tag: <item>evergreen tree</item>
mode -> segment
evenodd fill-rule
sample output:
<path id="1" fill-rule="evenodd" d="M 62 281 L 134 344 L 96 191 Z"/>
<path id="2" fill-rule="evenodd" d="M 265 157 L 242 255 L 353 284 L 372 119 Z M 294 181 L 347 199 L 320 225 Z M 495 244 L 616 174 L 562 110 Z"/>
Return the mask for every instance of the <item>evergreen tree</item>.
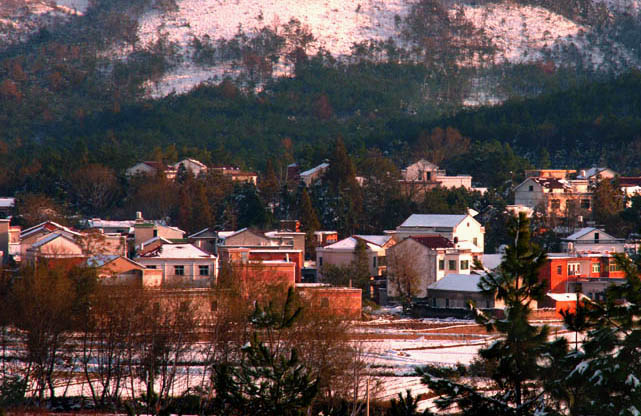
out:
<path id="1" fill-rule="evenodd" d="M 494 296 L 505 304 L 505 319 L 495 319 L 485 315 L 482 311 L 475 309 L 477 321 L 485 326 L 488 331 L 495 331 L 501 334 L 501 338 L 488 347 L 480 350 L 480 359 L 491 369 L 488 375 L 494 383 L 491 389 L 494 393 L 486 395 L 474 386 L 458 383 L 445 378 L 437 377 L 426 371 L 422 371 L 423 382 L 427 384 L 441 396 L 436 402 L 442 410 L 456 405 L 464 415 L 480 415 L 484 414 L 505 415 L 526 415 L 543 406 L 540 401 L 542 392 L 539 381 L 542 371 L 541 364 L 549 348 L 547 341 L 549 330 L 547 326 L 534 326 L 529 321 L 533 301 L 540 301 L 544 294 L 545 284 L 539 280 L 539 271 L 546 261 L 546 256 L 543 250 L 530 241 L 529 219 L 522 213 L 518 218 L 513 218 L 509 227 L 513 243 L 506 250 L 505 256 L 497 273 L 491 273 L 482 277 L 479 286 L 487 296 Z"/>
<path id="2" fill-rule="evenodd" d="M 364 297 L 369 297 L 369 287 L 371 275 L 369 269 L 369 261 L 367 249 L 367 244 L 362 238 L 356 238 L 356 244 L 354 252 L 355 256 L 351 264 L 353 284 L 356 287 L 361 288 Z"/>
<path id="3" fill-rule="evenodd" d="M 277 199 L 280 187 L 278 179 L 274 170 L 273 164 L 271 159 L 268 159 L 264 175 L 259 182 L 259 189 L 264 200 L 270 203 L 274 203 Z"/>
<path id="4" fill-rule="evenodd" d="M 576 313 L 564 313 L 566 326 L 571 329 L 585 334 L 583 342 L 570 352 L 564 351 L 560 348 L 558 353 L 553 355 L 554 360 L 547 380 L 546 389 L 555 401 L 562 412 L 572 415 L 637 415 L 641 409 L 641 332 L 641 258 L 636 255 L 632 261 L 621 254 L 616 260 L 625 270 L 625 283 L 621 285 L 612 285 L 606 291 L 605 301 L 600 302 L 585 298 L 579 303 Z"/>
<path id="5" fill-rule="evenodd" d="M 213 382 L 216 392 L 216 406 L 222 414 L 243 415 L 272 415 L 287 416 L 302 415 L 318 393 L 319 380 L 312 376 L 312 371 L 302 364 L 294 347 L 288 353 L 281 352 L 279 342 L 273 337 L 273 333 L 291 327 L 300 316 L 302 309 L 294 305 L 294 291 L 290 288 L 282 309 L 276 309 L 272 303 L 264 309 L 257 305 L 250 319 L 256 330 L 250 343 L 243 347 L 243 358 L 239 365 L 235 366 L 228 363 L 215 365 Z M 259 331 L 267 341 L 264 342 L 259 335 Z"/>
<path id="6" fill-rule="evenodd" d="M 599 181 L 594 190 L 593 197 L 593 214 L 595 221 L 600 224 L 604 225 L 608 232 L 618 235 L 621 220 L 620 215 L 624 208 L 624 196 L 617 183 L 613 183 L 610 179 L 604 179 Z"/>
<path id="7" fill-rule="evenodd" d="M 300 194 L 300 198 L 299 219 L 301 223 L 302 230 L 306 233 L 305 239 L 306 251 L 307 255 L 311 258 L 315 258 L 315 239 L 314 232 L 320 229 L 321 226 L 306 188 L 303 187 Z"/>
<path id="8" fill-rule="evenodd" d="M 398 393 L 398 399 L 392 399 L 390 402 L 390 407 L 387 412 L 387 416 L 427 416 L 431 414 L 428 409 L 423 412 L 418 412 L 418 404 L 419 402 L 418 397 L 413 397 L 410 390 L 406 390 L 406 396 L 404 397 L 402 393 Z"/>

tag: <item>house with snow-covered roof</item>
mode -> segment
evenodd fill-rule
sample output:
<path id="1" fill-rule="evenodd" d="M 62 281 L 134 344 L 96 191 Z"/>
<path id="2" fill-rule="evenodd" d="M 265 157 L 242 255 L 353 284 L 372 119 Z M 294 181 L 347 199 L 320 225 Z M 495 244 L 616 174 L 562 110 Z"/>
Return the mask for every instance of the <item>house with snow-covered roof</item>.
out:
<path id="1" fill-rule="evenodd" d="M 206 174 L 208 169 L 206 165 L 199 161 L 191 158 L 187 158 L 176 163 L 170 166 L 178 172 L 182 168 L 191 173 L 195 178 L 202 174 Z"/>
<path id="2" fill-rule="evenodd" d="M 134 260 L 148 269 L 162 270 L 162 277 L 161 284 L 164 286 L 175 286 L 208 287 L 215 281 L 218 267 L 218 261 L 217 257 L 202 250 L 190 244 L 182 243 L 178 244 L 163 244 L 153 251 L 147 252 L 135 258 Z"/>
<path id="3" fill-rule="evenodd" d="M 616 172 L 606 167 L 592 167 L 592 168 L 580 170 L 576 178 L 580 180 L 588 180 L 590 184 L 595 184 L 603 179 L 612 179 L 617 176 Z"/>
<path id="4" fill-rule="evenodd" d="M 15 198 L 11 197 L 0 197 L 0 217 L 5 217 L 10 216 L 13 212 L 15 205 Z"/>
<path id="5" fill-rule="evenodd" d="M 315 167 L 300 173 L 299 176 L 300 180 L 308 187 L 318 180 L 322 178 L 322 176 L 326 173 L 329 168 L 330 164 L 326 162 L 323 162 Z"/>
<path id="6" fill-rule="evenodd" d="M 41 238 L 29 246 L 25 253 L 24 260 L 33 261 L 39 258 L 54 258 L 58 259 L 65 258 L 77 258 L 86 256 L 83 249 L 76 239 L 63 232 L 52 232 Z"/>
<path id="7" fill-rule="evenodd" d="M 401 170 L 401 178 L 400 183 L 402 192 L 415 198 L 419 198 L 423 196 L 425 192 L 436 187 L 451 188 L 458 188 L 462 187 L 469 190 L 473 189 L 472 186 L 472 176 L 468 175 L 462 175 L 448 176 L 445 170 L 440 169 L 438 166 L 424 159 L 421 159 Z"/>
<path id="8" fill-rule="evenodd" d="M 451 241 L 455 247 L 465 248 L 469 248 L 474 255 L 478 257 L 481 256 L 484 250 L 484 240 L 485 228 L 472 216 L 469 214 L 413 214 L 394 230 L 389 232 L 397 242 L 405 239 L 411 236 L 437 234 Z"/>
<path id="9" fill-rule="evenodd" d="M 154 176 L 160 174 L 164 175 L 167 179 L 171 180 L 175 179 L 177 171 L 173 166 L 168 166 L 161 162 L 155 161 L 144 161 L 136 164 L 125 171 L 127 177 L 144 176 Z"/>
<path id="10" fill-rule="evenodd" d="M 474 302 L 479 309 L 501 309 L 505 306 L 503 302 L 495 297 L 484 293 L 479 287 L 482 275 L 476 274 L 449 274 L 438 281 L 431 284 L 428 288 L 427 302 L 432 308 L 470 310 L 469 301 Z M 534 301 L 532 306 L 536 308 L 536 302 Z"/>
<path id="11" fill-rule="evenodd" d="M 356 258 L 356 247 L 359 240 L 365 242 L 370 274 L 373 276 L 381 276 L 386 269 L 386 250 L 396 243 L 390 235 L 354 235 L 330 245 L 316 249 L 316 263 L 318 276 L 322 279 L 322 272 L 323 268 L 329 265 L 336 266 L 347 266 L 353 262 Z"/>
<path id="12" fill-rule="evenodd" d="M 148 269 L 143 265 L 124 256 L 116 255 L 98 255 L 87 258 L 86 263 L 87 267 L 95 269 L 100 283 L 107 285 L 120 285 L 142 287 L 159 287 L 162 279 L 162 274 L 161 270 L 155 269 Z"/>
<path id="13" fill-rule="evenodd" d="M 562 249 L 568 253 L 621 253 L 625 252 L 625 239 L 617 238 L 600 229 L 592 227 L 585 227 L 562 239 Z"/>
<path id="14" fill-rule="evenodd" d="M 453 242 L 439 234 L 429 234 L 425 235 L 414 235 L 399 242 L 387 250 L 387 296 L 393 298 L 408 294 L 415 298 L 426 298 L 427 290 L 429 285 L 441 279 L 448 274 L 470 274 L 474 264 L 474 256 L 470 248 L 457 248 Z"/>

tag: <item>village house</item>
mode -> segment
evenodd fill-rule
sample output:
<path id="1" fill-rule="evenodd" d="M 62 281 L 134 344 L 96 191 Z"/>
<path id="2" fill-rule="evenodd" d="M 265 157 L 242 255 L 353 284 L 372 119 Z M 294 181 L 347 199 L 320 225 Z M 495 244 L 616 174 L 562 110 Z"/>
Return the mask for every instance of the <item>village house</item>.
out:
<path id="1" fill-rule="evenodd" d="M 441 235 L 415 235 L 401 241 L 387 250 L 387 294 L 389 298 L 394 298 L 399 296 L 409 289 L 413 298 L 425 298 L 428 293 L 428 287 L 433 283 L 443 278 L 449 274 L 470 274 L 473 267 L 473 256 L 470 249 L 457 249 L 451 241 Z"/>
<path id="2" fill-rule="evenodd" d="M 422 159 L 405 168 L 401 172 L 402 179 L 400 180 L 401 190 L 404 195 L 410 195 L 414 198 L 422 198 L 426 191 L 430 190 L 436 187 L 441 187 L 449 189 L 462 187 L 468 190 L 473 190 L 472 185 L 472 177 L 468 175 L 447 176 L 446 171 L 441 169 L 436 165 L 428 161 Z"/>
<path id="3" fill-rule="evenodd" d="M 202 250 L 212 254 L 216 254 L 216 245 L 218 237 L 218 232 L 214 231 L 209 228 L 205 228 L 193 234 L 192 234 L 187 237 L 187 241 Z"/>
<path id="4" fill-rule="evenodd" d="M 607 179 L 612 179 L 616 177 L 617 173 L 611 169 L 604 167 L 593 167 L 589 169 L 580 170 L 576 178 L 580 180 L 587 180 L 592 185 L 596 185 L 600 180 Z"/>
<path id="5" fill-rule="evenodd" d="M 19 257 L 20 253 L 20 237 L 21 227 L 17 226 L 12 226 L 9 219 L 0 219 L 0 258 L 3 263 L 13 257 Z"/>
<path id="6" fill-rule="evenodd" d="M 473 302 L 481 309 L 500 309 L 504 308 L 504 303 L 495 297 L 484 293 L 478 286 L 482 276 L 478 274 L 450 274 L 428 286 L 428 303 L 432 308 L 449 309 L 457 309 L 470 310 L 469 303 Z M 533 306 L 536 307 L 536 301 Z"/>
<path id="7" fill-rule="evenodd" d="M 548 260 L 539 273 L 540 280 L 546 282 L 548 293 L 572 293 L 578 289 L 592 299 L 600 299 L 607 287 L 613 284 L 618 284 L 624 280 L 625 273 L 611 254 L 601 253 L 578 254 L 562 253 L 548 253 Z M 550 300 L 546 299 L 542 306 L 547 307 L 554 307 Z"/>
<path id="8" fill-rule="evenodd" d="M 181 167 L 192 174 L 195 177 L 206 174 L 208 169 L 206 165 L 199 161 L 191 158 L 187 158 L 170 166 L 178 173 L 180 171 Z"/>
<path id="9" fill-rule="evenodd" d="M 306 187 L 310 187 L 313 183 L 321 179 L 327 171 L 330 166 L 328 162 L 324 162 L 319 165 L 315 167 L 300 173 L 299 176 L 300 180 L 304 183 Z"/>
<path id="10" fill-rule="evenodd" d="M 11 197 L 0 197 L 0 218 L 4 218 L 8 217 L 12 215 L 15 207 L 15 198 Z"/>
<path id="11" fill-rule="evenodd" d="M 413 214 L 393 231 L 386 232 L 393 236 L 395 241 L 399 242 L 409 237 L 417 235 L 439 235 L 449 240 L 453 243 L 455 248 L 462 249 L 469 249 L 475 258 L 481 259 L 484 251 L 484 239 L 485 229 L 471 214 Z"/>
<path id="12" fill-rule="evenodd" d="M 619 186 L 625 197 L 627 207 L 632 207 L 632 197 L 639 195 L 641 195 L 641 177 L 617 177 Z"/>
<path id="13" fill-rule="evenodd" d="M 182 243 L 178 244 L 165 244 L 161 245 L 156 249 L 139 256 L 134 259 L 134 260 L 148 269 L 155 269 L 162 270 L 162 279 L 161 284 L 164 286 L 208 287 L 215 282 L 218 268 L 218 261 L 217 257 L 197 248 L 191 244 Z"/>
<path id="14" fill-rule="evenodd" d="M 221 166 L 223 167 L 216 167 L 212 168 L 212 170 L 220 173 L 224 176 L 230 178 L 233 182 L 246 183 L 250 183 L 257 187 L 257 173 L 250 171 L 244 171 L 237 167 Z"/>
<path id="15" fill-rule="evenodd" d="M 317 247 L 324 247 L 336 243 L 338 240 L 338 233 L 335 231 L 314 231 L 314 240 Z"/>
<path id="16" fill-rule="evenodd" d="M 184 239 L 186 233 L 179 228 L 165 225 L 159 222 L 149 221 L 144 220 L 141 213 L 137 211 L 136 216 L 136 220 L 134 226 L 134 242 L 136 249 L 143 243 L 155 237 L 160 237 L 175 242 L 179 242 Z"/>
<path id="17" fill-rule="evenodd" d="M 356 247 L 359 240 L 365 243 L 370 275 L 373 276 L 382 276 L 387 267 L 386 256 L 386 250 L 395 243 L 391 236 L 387 235 L 354 235 L 327 246 L 316 248 L 316 258 L 317 274 L 318 278 L 322 280 L 322 274 L 323 268 L 329 265 L 336 266 L 347 266 L 353 262 L 356 258 Z"/>
<path id="18" fill-rule="evenodd" d="M 160 174 L 164 175 L 166 179 L 173 180 L 175 179 L 177 171 L 173 166 L 167 166 L 161 162 L 155 161 L 144 161 L 136 164 L 125 171 L 127 177 L 142 176 L 154 176 Z"/>
<path id="19" fill-rule="evenodd" d="M 590 215 L 592 211 L 592 201 L 593 197 L 590 185 L 587 179 L 574 180 L 568 179 L 560 179 L 554 176 L 535 176 L 527 178 L 514 189 L 514 205 L 527 207 L 542 213 L 547 216 L 565 217 L 570 216 L 576 217 Z"/>
<path id="20" fill-rule="evenodd" d="M 119 285 L 141 287 L 160 287 L 162 280 L 162 270 L 158 269 L 148 269 L 144 266 L 126 257 L 117 255 L 96 255 L 88 258 L 86 264 L 88 267 L 96 269 L 96 273 L 100 283 L 106 285 Z"/>
<path id="21" fill-rule="evenodd" d="M 585 227 L 562 239 L 562 248 L 565 252 L 574 254 L 581 253 L 621 253 L 625 252 L 625 239 L 621 239 L 614 237 L 602 230 L 592 227 Z"/>

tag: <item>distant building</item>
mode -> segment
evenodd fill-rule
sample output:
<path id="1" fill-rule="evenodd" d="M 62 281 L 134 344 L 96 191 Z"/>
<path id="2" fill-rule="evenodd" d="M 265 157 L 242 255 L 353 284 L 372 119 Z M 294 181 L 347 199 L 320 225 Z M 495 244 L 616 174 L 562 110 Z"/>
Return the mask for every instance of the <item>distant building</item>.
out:
<path id="1" fill-rule="evenodd" d="M 331 316 L 346 319 L 360 319 L 362 310 L 362 290 L 356 288 L 338 287 L 334 287 L 327 284 L 317 283 L 303 283 L 301 284 L 296 284 L 296 292 L 299 294 L 307 308 L 315 315 L 320 315 Z"/>
<path id="2" fill-rule="evenodd" d="M 315 242 L 318 247 L 324 247 L 336 243 L 338 240 L 338 233 L 335 231 L 315 231 L 314 236 Z"/>
<path id="3" fill-rule="evenodd" d="M 252 171 L 244 171 L 237 167 L 232 167 L 225 166 L 221 167 L 215 167 L 211 169 L 220 173 L 224 176 L 230 178 L 233 182 L 248 183 L 254 184 L 252 185 L 257 186 L 257 180 L 258 174 Z"/>
<path id="4" fill-rule="evenodd" d="M 147 269 L 143 265 L 123 256 L 115 255 L 98 255 L 87 258 L 86 265 L 91 268 L 95 268 L 98 276 L 99 282 L 106 285 L 124 285 L 140 287 L 156 287 L 160 286 L 162 279 L 162 270 L 156 269 Z"/>
<path id="5" fill-rule="evenodd" d="M 162 173 L 167 179 L 171 180 L 175 179 L 177 171 L 173 166 L 167 166 L 161 162 L 155 161 L 144 161 L 140 162 L 126 170 L 126 175 L 129 177 L 144 175 L 142 176 L 153 176 Z"/>
<path id="6" fill-rule="evenodd" d="M 320 180 L 330 167 L 329 163 L 325 162 L 313 168 L 300 173 L 300 180 L 308 187 L 318 180 Z"/>
<path id="7" fill-rule="evenodd" d="M 0 197 L 0 218 L 5 217 L 11 216 L 13 213 L 15 206 L 15 198 L 11 197 Z"/>
<path id="8" fill-rule="evenodd" d="M 540 212 L 548 216 L 566 217 L 569 216 L 589 215 L 592 210 L 592 203 L 593 195 L 591 190 L 589 181 L 585 179 L 576 180 L 562 179 L 552 176 L 539 176 L 535 177 L 529 177 L 514 189 L 515 198 L 514 205 L 524 206 Z"/>
<path id="9" fill-rule="evenodd" d="M 603 179 L 612 179 L 616 177 L 617 173 L 611 169 L 604 167 L 593 167 L 589 169 L 580 170 L 578 176 L 577 174 L 576 179 L 584 180 L 588 180 L 589 183 L 593 185 L 597 183 Z"/>
<path id="10" fill-rule="evenodd" d="M 437 165 L 422 159 L 404 168 L 401 172 L 402 179 L 400 181 L 401 189 L 404 194 L 412 196 L 414 198 L 420 198 L 424 195 L 426 191 L 439 187 L 448 188 L 458 188 L 462 187 L 468 190 L 473 190 L 472 183 L 472 177 L 469 175 L 448 176 L 445 170 L 440 169 Z"/>
<path id="11" fill-rule="evenodd" d="M 177 242 L 184 239 L 186 233 L 182 230 L 176 227 L 167 226 L 155 221 L 148 221 L 143 218 L 141 213 L 137 212 L 137 217 L 134 226 L 134 243 L 137 250 L 141 243 L 143 243 L 155 237 L 160 237 L 175 242 Z"/>
<path id="12" fill-rule="evenodd" d="M 197 160 L 188 158 L 178 162 L 172 165 L 171 167 L 178 172 L 182 166 L 186 171 L 191 173 L 195 178 L 202 174 L 206 174 L 208 169 L 206 165 L 201 162 Z"/>

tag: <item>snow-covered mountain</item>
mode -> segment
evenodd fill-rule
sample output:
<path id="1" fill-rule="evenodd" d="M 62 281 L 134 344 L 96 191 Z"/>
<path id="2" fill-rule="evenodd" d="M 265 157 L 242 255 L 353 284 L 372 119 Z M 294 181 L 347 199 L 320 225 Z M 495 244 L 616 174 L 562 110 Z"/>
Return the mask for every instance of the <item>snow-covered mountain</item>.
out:
<path id="1" fill-rule="evenodd" d="M 226 75 L 235 76 L 238 72 L 238 58 L 201 60 L 193 58 L 204 45 L 220 52 L 220 44 L 238 48 L 238 42 L 248 42 L 264 29 L 269 29 L 270 33 L 286 37 L 287 30 L 312 34 L 313 40 L 305 44 L 306 54 L 313 54 L 321 48 L 338 58 L 346 59 L 352 54 L 354 45 L 364 42 L 394 40 L 396 45 L 409 48 L 408 38 L 403 35 L 404 23 L 419 0 L 163 0 L 172 7 L 153 7 L 154 1 L 138 19 L 138 41 L 135 48 L 151 47 L 161 41 L 176 51 L 176 64 L 166 74 L 146 83 L 148 94 L 156 96 L 185 92 L 206 80 L 219 80 Z M 579 65 L 573 59 L 581 55 L 583 66 L 591 66 L 594 71 L 617 71 L 639 65 L 639 51 L 624 44 L 621 36 L 613 36 L 613 29 L 606 33 L 600 25 L 578 14 L 559 12 L 558 8 L 546 7 L 545 1 L 505 0 L 488 1 L 440 0 L 440 4 L 450 16 L 464 22 L 486 38 L 494 49 L 492 61 L 496 64 L 508 63 L 546 62 L 555 65 Z M 0 41 L 8 42 L 23 38 L 51 19 L 82 13 L 90 6 L 89 0 L 2 0 L 0 7 Z M 613 20 L 618 16 L 639 17 L 641 0 L 583 0 L 608 19 Z M 291 63 L 282 56 L 270 56 L 270 74 L 287 75 L 291 70 Z M 115 45 L 104 53 L 123 59 L 135 50 L 133 45 Z M 292 53 L 292 45 L 276 49 L 282 55 Z M 460 65 L 474 65 L 473 59 Z"/>

